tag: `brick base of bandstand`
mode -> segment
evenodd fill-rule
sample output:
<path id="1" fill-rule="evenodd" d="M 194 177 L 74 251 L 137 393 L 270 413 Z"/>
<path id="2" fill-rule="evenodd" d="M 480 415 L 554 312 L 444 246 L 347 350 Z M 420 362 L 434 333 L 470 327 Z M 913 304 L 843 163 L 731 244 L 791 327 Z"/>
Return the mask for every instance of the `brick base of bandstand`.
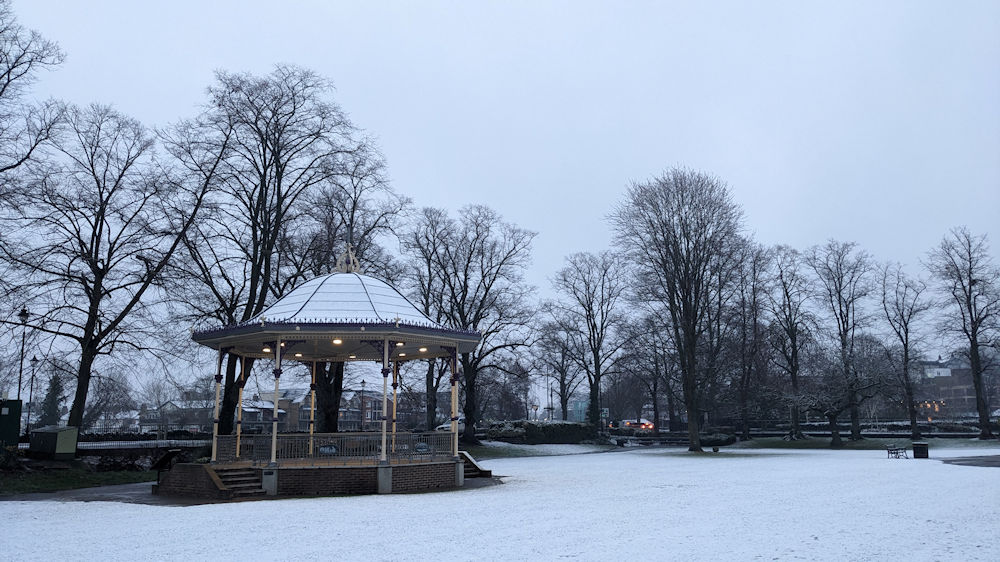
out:
<path id="1" fill-rule="evenodd" d="M 305 466 L 245 467 L 254 471 L 261 483 L 265 497 L 327 496 L 432 491 L 458 488 L 464 484 L 464 464 L 462 460 L 450 461 L 353 466 Z M 216 472 L 235 465 L 179 463 L 162 473 L 152 492 L 159 495 L 195 497 L 218 500 L 236 499 L 238 494 L 228 488 Z"/>

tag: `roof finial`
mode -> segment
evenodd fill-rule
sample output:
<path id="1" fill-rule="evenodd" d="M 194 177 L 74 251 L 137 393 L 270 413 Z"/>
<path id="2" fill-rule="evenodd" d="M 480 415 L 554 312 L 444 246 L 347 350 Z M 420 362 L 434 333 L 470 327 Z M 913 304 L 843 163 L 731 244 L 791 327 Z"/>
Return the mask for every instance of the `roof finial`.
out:
<path id="1" fill-rule="evenodd" d="M 342 273 L 361 273 L 361 268 L 360 263 L 354 254 L 352 244 L 348 243 L 347 246 L 346 251 L 338 257 L 336 265 L 335 271 Z"/>

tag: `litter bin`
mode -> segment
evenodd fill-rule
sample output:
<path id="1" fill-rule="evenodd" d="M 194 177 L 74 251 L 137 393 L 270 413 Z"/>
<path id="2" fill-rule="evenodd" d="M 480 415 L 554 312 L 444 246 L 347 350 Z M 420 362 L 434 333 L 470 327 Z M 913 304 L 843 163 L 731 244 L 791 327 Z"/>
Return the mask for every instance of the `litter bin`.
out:
<path id="1" fill-rule="evenodd" d="M 46 426 L 32 430 L 29 448 L 29 454 L 32 458 L 62 460 L 72 460 L 76 455 L 78 432 L 78 428 L 74 427 Z"/>
<path id="2" fill-rule="evenodd" d="M 928 442 L 912 442 L 913 452 L 913 458 L 929 458 L 928 451 Z"/>

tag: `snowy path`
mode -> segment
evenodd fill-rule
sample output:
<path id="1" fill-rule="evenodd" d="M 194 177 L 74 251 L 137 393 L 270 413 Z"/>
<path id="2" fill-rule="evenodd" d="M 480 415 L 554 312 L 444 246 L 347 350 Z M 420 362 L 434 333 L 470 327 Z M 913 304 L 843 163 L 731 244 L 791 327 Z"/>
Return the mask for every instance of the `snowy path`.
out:
<path id="1" fill-rule="evenodd" d="M 672 448 L 579 455 L 488 460 L 483 463 L 499 475 L 509 475 L 504 485 L 446 493 L 306 499 L 169 507 L 97 502 L 1 502 L 0 560 L 309 559 L 346 560 L 620 560 L 629 558 L 694 560 L 815 559 L 1000 560 L 1000 469 L 947 465 L 935 460 L 887 460 L 883 451 L 728 450 L 716 455 L 693 456 Z M 932 457 L 1000 454 L 1000 449 L 931 450 Z"/>

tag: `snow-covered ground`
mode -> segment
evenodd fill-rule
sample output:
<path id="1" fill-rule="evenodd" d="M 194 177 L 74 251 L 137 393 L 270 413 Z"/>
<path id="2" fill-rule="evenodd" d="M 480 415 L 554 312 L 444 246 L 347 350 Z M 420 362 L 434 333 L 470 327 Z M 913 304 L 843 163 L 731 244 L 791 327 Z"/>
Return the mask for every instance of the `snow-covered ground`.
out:
<path id="1" fill-rule="evenodd" d="M 837 560 L 1000 560 L 1000 469 L 948 465 L 935 460 L 889 460 L 883 451 L 767 450 L 729 449 L 717 454 L 694 455 L 675 449 L 631 450 L 607 453 L 486 460 L 484 464 L 506 478 L 503 485 L 441 493 L 282 500 L 174 507 L 97 502 L 0 502 L 0 560 L 249 560 L 552 560 L 560 558 L 591 560 L 657 559 L 686 560 L 818 559 Z M 932 457 L 1000 454 L 1000 449 L 931 450 Z"/>

